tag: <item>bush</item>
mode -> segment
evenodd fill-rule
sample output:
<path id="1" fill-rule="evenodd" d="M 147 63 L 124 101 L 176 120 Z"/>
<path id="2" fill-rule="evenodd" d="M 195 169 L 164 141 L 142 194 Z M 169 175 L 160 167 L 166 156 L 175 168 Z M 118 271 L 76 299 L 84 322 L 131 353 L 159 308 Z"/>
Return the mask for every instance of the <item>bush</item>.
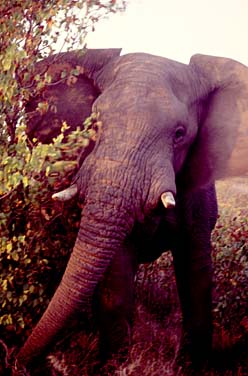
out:
<path id="1" fill-rule="evenodd" d="M 65 204 L 52 201 L 51 196 L 54 191 L 61 190 L 68 186 L 72 176 L 77 168 L 77 159 L 82 147 L 82 137 L 85 138 L 85 131 L 75 131 L 69 136 L 68 142 L 63 143 L 63 132 L 68 128 L 64 125 L 61 134 L 49 145 L 38 144 L 30 150 L 28 146 L 27 138 L 22 127 L 18 127 L 17 134 L 20 139 L 12 157 L 4 150 L 1 165 L 0 185 L 2 196 L 0 202 L 1 209 L 0 218 L 1 243 L 0 264 L 0 302 L 1 306 L 0 321 L 0 333 L 2 338 L 17 341 L 30 330 L 46 307 L 50 298 L 60 279 L 75 239 L 81 209 L 75 201 Z"/>
<path id="2" fill-rule="evenodd" d="M 215 306 L 214 313 L 217 327 L 229 337 L 233 337 L 233 341 L 238 340 L 247 330 L 248 315 L 247 313 L 248 291 L 248 227 L 247 204 L 247 192 L 241 187 L 246 187 L 247 179 L 233 179 L 231 182 L 219 182 L 219 199 L 220 205 L 218 222 L 213 234 L 213 255 L 215 279 Z"/>
<path id="3" fill-rule="evenodd" d="M 64 142 L 65 124 L 61 133 L 50 145 L 41 145 L 35 140 L 28 140 L 25 133 L 25 107 L 31 98 L 37 97 L 42 98 L 42 90 L 53 80 L 47 72 L 35 72 L 36 62 L 60 49 L 66 50 L 76 48 L 83 49 L 85 37 L 97 21 L 108 14 L 125 8 L 125 2 L 121 0 L 115 1 L 79 1 L 69 0 L 37 1 L 25 0 L 20 2 L 3 0 L 0 4 L 0 25 L 1 33 L 0 56 L 0 180 L 0 229 L 1 233 L 0 256 L 0 336 L 12 344 L 19 341 L 31 328 L 44 310 L 60 278 L 75 238 L 80 209 L 76 203 L 72 202 L 66 205 L 52 202 L 51 195 L 54 191 L 60 190 L 69 184 L 71 177 L 77 167 L 78 154 L 90 133 L 87 129 L 82 132 L 77 130 Z M 37 110 L 43 113 L 47 111 L 47 103 L 41 101 L 37 106 Z M 66 80 L 65 72 L 61 72 L 62 79 Z M 86 125 L 86 129 L 91 125 L 91 120 Z"/>

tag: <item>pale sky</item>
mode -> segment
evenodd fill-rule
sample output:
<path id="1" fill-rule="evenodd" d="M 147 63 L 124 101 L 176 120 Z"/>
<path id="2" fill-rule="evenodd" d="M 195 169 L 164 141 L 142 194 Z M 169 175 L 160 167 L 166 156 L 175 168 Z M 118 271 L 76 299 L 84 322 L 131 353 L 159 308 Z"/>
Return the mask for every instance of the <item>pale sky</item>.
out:
<path id="1" fill-rule="evenodd" d="M 212 55 L 229 57 L 248 65 L 248 0 L 129 0 L 126 12 L 110 16 L 107 20 L 102 21 L 96 25 L 96 31 L 87 37 L 87 47 L 92 48 L 123 47 L 123 53 L 132 52 L 146 52 L 167 57 L 176 60 L 187 63 L 192 55 L 196 53 L 202 53 Z"/>

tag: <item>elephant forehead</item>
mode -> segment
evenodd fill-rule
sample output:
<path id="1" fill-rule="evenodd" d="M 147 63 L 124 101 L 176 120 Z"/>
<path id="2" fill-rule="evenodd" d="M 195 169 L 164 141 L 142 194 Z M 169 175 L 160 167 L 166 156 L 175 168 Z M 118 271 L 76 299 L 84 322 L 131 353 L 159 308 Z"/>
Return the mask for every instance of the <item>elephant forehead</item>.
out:
<path id="1" fill-rule="evenodd" d="M 170 60 L 165 58 L 147 54 L 139 53 L 135 53 L 122 56 L 116 60 L 114 64 L 110 66 L 103 72 L 103 76 L 99 78 L 99 83 L 104 83 L 101 88 L 104 91 L 110 88 L 114 89 L 114 98 L 117 95 L 127 96 L 135 100 L 135 95 L 139 100 L 140 97 L 147 98 L 155 97 L 157 98 L 161 97 L 165 101 L 170 101 L 173 95 L 185 102 L 190 102 L 190 92 L 192 85 L 192 73 L 187 65 Z"/>
<path id="2" fill-rule="evenodd" d="M 139 79 L 138 77 L 136 80 L 126 77 L 118 79 L 101 94 L 95 103 L 95 107 L 101 108 L 103 110 L 116 110 L 119 108 L 125 108 L 125 110 L 138 107 L 143 108 L 156 109 L 158 110 L 167 108 L 169 110 L 178 104 L 178 99 L 174 94 L 169 84 L 155 84 L 148 78 L 143 76 Z"/>
<path id="3" fill-rule="evenodd" d="M 168 73 L 176 69 L 181 69 L 186 66 L 182 63 L 176 62 L 166 58 L 145 53 L 131 53 L 120 57 L 116 62 L 114 70 L 115 74 L 119 74 L 120 72 L 131 73 L 131 74 L 135 72 L 139 75 L 148 75 L 156 77 L 161 75 L 164 77 Z"/>

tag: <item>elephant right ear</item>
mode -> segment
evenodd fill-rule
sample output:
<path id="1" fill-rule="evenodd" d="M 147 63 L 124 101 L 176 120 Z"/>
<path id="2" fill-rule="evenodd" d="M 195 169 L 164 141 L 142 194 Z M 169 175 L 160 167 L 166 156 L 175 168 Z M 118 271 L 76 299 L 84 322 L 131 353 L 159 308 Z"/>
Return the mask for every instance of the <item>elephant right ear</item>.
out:
<path id="1" fill-rule="evenodd" d="M 243 175 L 248 173 L 248 67 L 230 59 L 214 57 L 202 55 L 196 55 L 191 58 L 190 65 L 196 77 L 197 105 L 200 107 L 198 135 L 191 149 L 185 172 L 191 189 L 202 187 L 217 179 L 226 177 Z"/>
<path id="2" fill-rule="evenodd" d="M 70 127 L 67 133 L 71 132 L 78 126 L 82 127 L 85 119 L 91 114 L 92 106 L 94 102 L 101 92 L 101 86 L 98 82 L 98 77 L 112 60 L 120 55 L 121 49 L 88 49 L 68 52 L 53 55 L 37 63 L 34 75 L 39 75 L 48 74 L 51 78 L 51 83 L 46 85 L 42 92 L 30 99 L 26 105 L 27 121 L 27 134 L 31 141 L 34 138 L 43 143 L 48 143 L 59 134 L 63 122 L 66 122 Z"/>

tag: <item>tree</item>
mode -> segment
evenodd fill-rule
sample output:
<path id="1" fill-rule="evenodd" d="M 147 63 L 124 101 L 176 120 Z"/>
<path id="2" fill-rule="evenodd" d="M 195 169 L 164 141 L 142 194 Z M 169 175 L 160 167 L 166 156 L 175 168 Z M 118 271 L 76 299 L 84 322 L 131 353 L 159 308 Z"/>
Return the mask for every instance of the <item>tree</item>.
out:
<path id="1" fill-rule="evenodd" d="M 40 90 L 51 78 L 45 74 L 43 78 L 39 75 L 34 75 L 34 65 L 36 61 L 49 55 L 60 49 L 66 50 L 83 46 L 88 31 L 94 29 L 94 24 L 108 13 L 117 11 L 124 8 L 124 1 L 106 0 L 108 1 L 85 0 L 81 1 L 69 0 L 63 0 L 43 1 L 35 2 L 31 0 L 17 1 L 12 0 L 8 1 L 3 1 L 0 6 L 0 65 L 1 69 L 0 90 L 0 100 L 1 112 L 0 123 L 2 131 L 1 137 L 6 138 L 12 143 L 14 139 L 16 125 L 20 117 L 23 105 L 36 90 Z M 7 135 L 5 129 L 7 126 Z"/>
<path id="2" fill-rule="evenodd" d="M 69 180 L 77 164 L 75 155 L 82 144 L 82 138 L 88 137 L 89 119 L 85 131 L 76 130 L 64 143 L 64 135 L 67 125 L 63 125 L 61 134 L 48 145 L 28 141 L 25 131 L 25 106 L 31 97 L 37 96 L 44 87 L 52 81 L 47 71 L 38 74 L 34 66 L 39 60 L 61 50 L 84 47 L 85 37 L 99 19 L 112 12 L 123 10 L 125 6 L 124 0 L 89 0 L 77 1 L 73 0 L 33 1 L 5 0 L 0 5 L 0 172 L 0 229 L 1 233 L 0 264 L 0 336 L 9 344 L 17 343 L 32 328 L 34 319 L 42 313 L 60 278 L 75 237 L 78 218 L 77 214 L 80 208 L 76 209 L 76 203 L 65 205 L 52 202 L 50 197 L 54 189 L 62 188 Z M 39 102 L 37 107 L 39 111 L 46 111 L 46 103 Z M 73 158 L 71 150 L 76 151 Z M 71 73 L 77 76 L 78 72 Z M 53 280 L 48 276 L 53 275 Z"/>

